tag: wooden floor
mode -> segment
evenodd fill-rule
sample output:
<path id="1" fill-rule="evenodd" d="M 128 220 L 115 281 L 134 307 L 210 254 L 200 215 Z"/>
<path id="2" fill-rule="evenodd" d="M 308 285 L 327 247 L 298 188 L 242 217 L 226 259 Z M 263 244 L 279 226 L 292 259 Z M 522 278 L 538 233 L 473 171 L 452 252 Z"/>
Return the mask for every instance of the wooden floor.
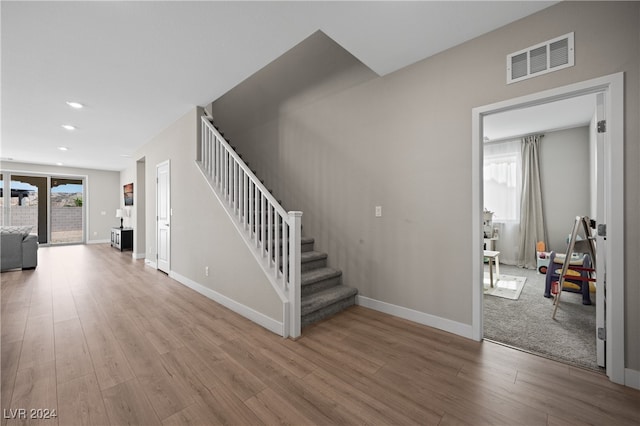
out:
<path id="1" fill-rule="evenodd" d="M 299 341 L 284 340 L 135 260 L 105 245 L 40 248 L 38 269 L 1 273 L 2 425 L 30 423 L 54 410 L 56 417 L 39 421 L 47 425 L 155 425 L 225 424 L 240 425 L 279 424 L 435 424 L 466 424 L 541 425 L 590 424 L 615 425 L 640 423 L 640 392 L 610 383 L 606 377 L 487 342 L 479 343 L 357 306 L 307 330 Z"/>

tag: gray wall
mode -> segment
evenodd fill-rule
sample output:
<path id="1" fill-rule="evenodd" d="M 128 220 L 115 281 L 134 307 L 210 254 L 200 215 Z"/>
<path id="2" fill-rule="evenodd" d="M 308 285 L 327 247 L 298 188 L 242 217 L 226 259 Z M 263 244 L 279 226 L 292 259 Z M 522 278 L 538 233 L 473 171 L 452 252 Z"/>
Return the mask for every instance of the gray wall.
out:
<path id="1" fill-rule="evenodd" d="M 137 212 L 143 206 L 145 211 L 145 254 L 148 261 L 156 262 L 155 226 L 156 222 L 156 166 L 166 160 L 170 160 L 171 186 L 171 205 L 173 212 L 171 219 L 171 271 L 217 292 L 278 321 L 282 321 L 282 303 L 247 247 L 232 225 L 231 221 L 216 199 L 196 165 L 196 137 L 201 109 L 194 108 L 191 112 L 180 118 L 137 151 L 135 159 L 145 159 L 145 173 L 144 180 L 137 179 L 136 164 L 121 172 L 120 184 L 134 182 L 134 194 L 144 194 L 144 204 L 135 201 L 131 212 L 136 219 L 130 222 L 138 227 Z M 209 267 L 209 276 L 205 276 L 205 266 Z"/>
<path id="2" fill-rule="evenodd" d="M 215 121 L 289 209 L 304 210 L 304 232 L 315 237 L 319 249 L 329 252 L 331 263 L 343 269 L 346 284 L 358 287 L 361 295 L 465 324 L 471 324 L 472 301 L 471 230 L 472 218 L 479 213 L 472 211 L 471 141 L 471 112 L 472 108 L 618 72 L 625 72 L 625 228 L 626 366 L 640 370 L 640 289 L 638 278 L 640 269 L 640 190 L 639 104 L 640 2 L 564 2 L 379 79 L 353 58 L 349 62 L 336 46 L 323 46 L 314 53 L 335 67 L 324 68 L 322 77 L 315 74 L 313 56 L 306 61 L 287 54 L 281 67 L 276 61 L 213 103 Z M 505 79 L 505 56 L 510 53 L 572 31 L 575 35 L 576 66 L 507 86 Z M 373 217 L 375 205 L 383 206 L 383 218 Z"/>
<path id="3" fill-rule="evenodd" d="M 540 152 L 540 164 L 541 184 L 545 223 L 546 223 L 549 246 L 546 250 L 554 250 L 558 252 L 565 252 L 567 247 L 566 240 L 572 229 L 576 216 L 590 216 L 590 204 L 591 198 L 590 187 L 591 175 L 595 174 L 590 167 L 590 143 L 589 126 L 553 132 L 545 132 L 545 136 L 542 140 Z M 571 189 L 567 192 L 567 187 Z"/>
<path id="4" fill-rule="evenodd" d="M 120 172 L 98 170 L 33 164 L 12 162 L 2 162 L 0 167 L 4 170 L 15 172 L 29 172 L 47 174 L 55 176 L 87 176 L 86 199 L 88 233 L 86 237 L 88 243 L 95 242 L 106 242 L 110 240 L 110 228 L 116 224 L 115 212 L 119 205 L 122 189 L 117 189 L 120 178 Z"/>

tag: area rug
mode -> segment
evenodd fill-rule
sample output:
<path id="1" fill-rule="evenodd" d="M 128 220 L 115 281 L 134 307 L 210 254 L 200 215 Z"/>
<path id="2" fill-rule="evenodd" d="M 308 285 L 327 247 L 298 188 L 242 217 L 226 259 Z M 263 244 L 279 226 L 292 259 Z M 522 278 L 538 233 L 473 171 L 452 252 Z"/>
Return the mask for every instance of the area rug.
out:
<path id="1" fill-rule="evenodd" d="M 490 287 L 490 281 L 489 274 L 485 272 L 484 279 L 484 294 L 508 299 L 515 300 L 519 298 L 526 281 L 525 277 L 502 274 L 496 277 L 494 274 L 494 287 Z"/>
<path id="2" fill-rule="evenodd" d="M 595 312 L 596 302 L 595 293 L 591 294 L 593 305 L 582 305 L 582 296 L 578 293 L 564 292 L 555 320 L 551 318 L 553 310 L 553 299 L 544 298 L 545 276 L 534 271 L 500 264 L 501 273 L 517 276 L 525 276 L 527 280 L 518 300 L 512 300 L 499 297 L 484 296 L 484 337 L 488 339 L 576 366 L 589 368 L 598 371 L 603 371 L 596 363 L 596 330 Z"/>

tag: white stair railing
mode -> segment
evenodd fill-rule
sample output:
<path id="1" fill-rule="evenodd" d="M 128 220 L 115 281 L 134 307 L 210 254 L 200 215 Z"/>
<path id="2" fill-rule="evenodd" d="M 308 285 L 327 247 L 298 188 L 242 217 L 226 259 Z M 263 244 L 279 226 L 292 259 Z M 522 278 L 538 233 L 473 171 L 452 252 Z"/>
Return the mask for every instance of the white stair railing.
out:
<path id="1" fill-rule="evenodd" d="M 216 195 L 261 266 L 283 303 L 282 336 L 295 338 L 300 335 L 301 319 L 301 292 L 301 212 L 295 211 L 287 212 L 273 196 L 213 125 L 207 116 L 202 116 L 201 125 L 201 139 L 198 166 Z"/>

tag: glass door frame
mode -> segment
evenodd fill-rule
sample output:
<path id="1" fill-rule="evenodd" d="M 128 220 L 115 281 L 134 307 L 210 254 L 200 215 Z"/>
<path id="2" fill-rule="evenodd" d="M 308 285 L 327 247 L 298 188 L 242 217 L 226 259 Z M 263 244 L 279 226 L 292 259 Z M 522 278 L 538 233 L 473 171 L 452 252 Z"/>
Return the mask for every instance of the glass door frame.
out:
<path id="1" fill-rule="evenodd" d="M 85 176 L 66 174 L 48 174 L 48 195 L 47 199 L 48 205 L 48 244 L 55 246 L 80 244 L 86 244 L 87 233 L 86 212 L 86 183 L 88 178 Z M 52 241 L 52 233 L 53 209 L 51 205 L 52 185 L 52 179 L 59 179 L 80 180 L 82 185 L 82 211 L 81 209 L 82 216 L 82 237 L 80 241 L 68 242 L 62 242 L 56 243 Z"/>
<path id="2" fill-rule="evenodd" d="M 25 171 L 6 169 L 1 169 L 0 174 L 2 174 L 3 190 L 3 205 L 0 214 L 3 214 L 3 222 L 5 226 L 11 226 L 11 182 L 13 175 L 40 177 L 45 177 L 47 180 L 46 190 L 47 216 L 47 243 L 41 243 L 42 246 L 52 246 L 79 244 L 86 244 L 88 232 L 88 214 L 87 216 L 88 202 L 87 191 L 88 179 L 88 175 L 76 175 L 68 173 L 39 172 L 33 171 Z M 81 241 L 68 243 L 51 243 L 52 210 L 51 201 L 51 182 L 52 178 L 63 179 L 76 179 L 82 181 L 82 197 L 83 201 L 82 208 L 82 237 Z M 7 189 L 10 191 L 7 196 Z"/>

